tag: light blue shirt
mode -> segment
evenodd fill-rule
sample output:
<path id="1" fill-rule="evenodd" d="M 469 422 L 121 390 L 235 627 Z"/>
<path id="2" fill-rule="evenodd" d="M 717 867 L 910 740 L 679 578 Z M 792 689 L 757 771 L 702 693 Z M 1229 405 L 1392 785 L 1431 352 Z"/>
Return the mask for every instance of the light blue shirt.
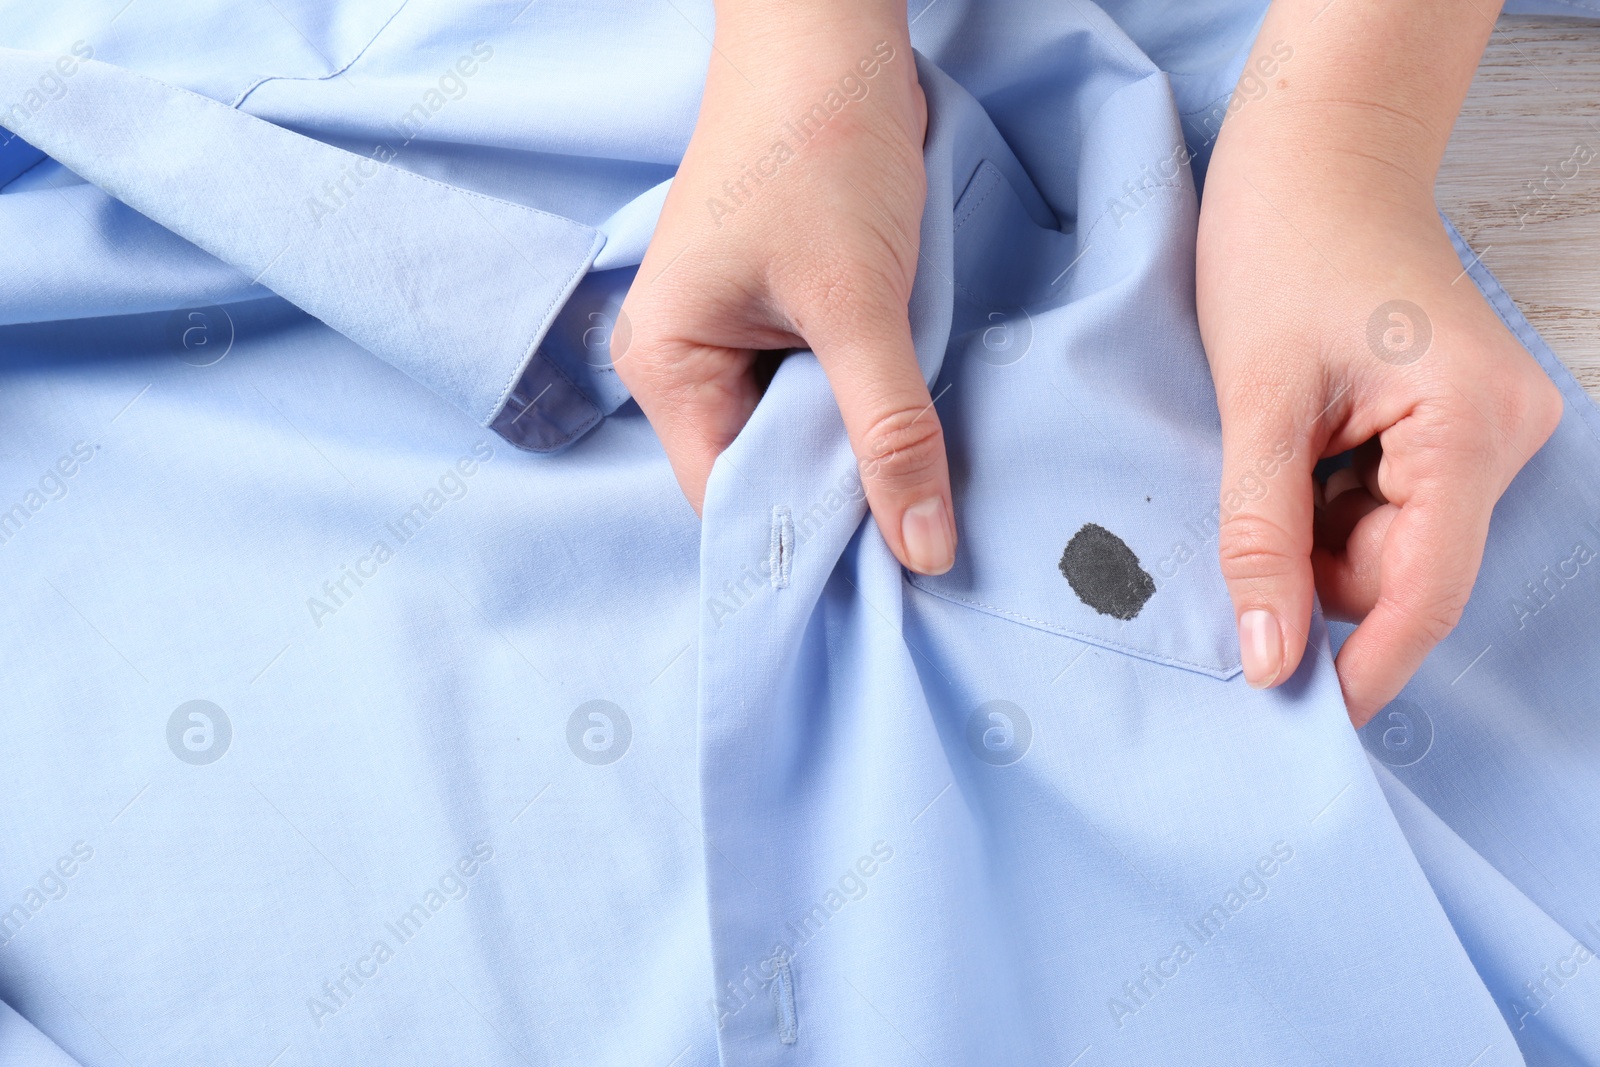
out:
<path id="1" fill-rule="evenodd" d="M 62 6 L 6 3 L 0 28 L 0 270 L 0 654 L 6 746 L 0 815 L 0 1064 L 552 1064 L 680 1067 L 875 1064 L 1600 1064 L 1600 654 L 1600 415 L 1463 243 L 1462 263 L 1568 398 L 1561 427 L 1504 496 L 1466 618 L 1396 701 L 1357 736 L 1349 728 L 1321 619 L 1298 677 L 1266 694 L 1245 685 L 1215 552 L 1220 428 L 1192 305 L 1197 186 L 1262 5 L 942 0 L 912 9 L 914 57 L 929 102 L 928 195 L 910 318 L 949 439 L 962 544 L 957 568 L 939 578 L 907 577 L 871 525 L 837 407 L 813 356 L 792 355 L 714 472 L 699 522 L 606 357 L 613 322 L 693 125 L 710 48 L 710 5 L 272 0 L 264 4 L 106 0 Z M 872 85 L 842 71 L 838 109 Z M 803 152 L 804 124 L 774 132 Z"/>

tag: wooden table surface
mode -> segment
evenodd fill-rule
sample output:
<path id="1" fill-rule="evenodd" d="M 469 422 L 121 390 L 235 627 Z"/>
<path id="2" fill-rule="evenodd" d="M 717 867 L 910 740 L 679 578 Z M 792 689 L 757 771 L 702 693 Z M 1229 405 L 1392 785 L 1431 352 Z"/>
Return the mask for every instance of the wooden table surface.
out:
<path id="1" fill-rule="evenodd" d="M 1600 21 L 1502 18 L 1484 57 L 1449 146 L 1436 190 L 1440 205 L 1532 323 L 1590 393 L 1600 400 Z"/>

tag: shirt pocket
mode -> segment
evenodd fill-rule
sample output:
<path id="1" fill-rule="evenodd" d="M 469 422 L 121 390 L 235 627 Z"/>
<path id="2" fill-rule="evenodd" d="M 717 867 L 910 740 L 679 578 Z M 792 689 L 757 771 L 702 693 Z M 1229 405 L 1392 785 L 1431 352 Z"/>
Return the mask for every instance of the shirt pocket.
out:
<path id="1" fill-rule="evenodd" d="M 1187 179 L 1140 196 L 1138 205 L 1083 205 L 1088 224 L 1065 231 L 1043 221 L 1051 212 L 1031 185 L 1019 189 L 1001 168 L 984 160 L 955 205 L 955 302 L 949 346 L 935 388 L 949 449 L 960 541 L 955 567 L 940 577 L 909 575 L 914 586 L 940 598 L 1017 623 L 1225 680 L 1241 670 L 1234 617 L 1215 551 L 1219 515 L 1220 425 L 1192 304 L 1196 201 Z M 1240 492 L 1264 494 L 1286 458 L 1281 449 L 1262 459 L 1261 476 Z M 1017 181 L 1026 181 L 1012 161 L 1004 162 Z"/>

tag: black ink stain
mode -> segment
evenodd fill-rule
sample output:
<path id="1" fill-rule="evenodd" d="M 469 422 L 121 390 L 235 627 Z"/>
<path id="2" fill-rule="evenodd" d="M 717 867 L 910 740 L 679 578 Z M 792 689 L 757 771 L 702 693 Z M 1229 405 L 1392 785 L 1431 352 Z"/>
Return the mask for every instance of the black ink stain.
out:
<path id="1" fill-rule="evenodd" d="M 1154 579 L 1143 569 L 1135 553 L 1116 535 L 1097 524 L 1089 523 L 1081 527 L 1067 544 L 1058 566 L 1080 600 L 1098 612 L 1126 621 L 1135 618 L 1155 591 Z"/>

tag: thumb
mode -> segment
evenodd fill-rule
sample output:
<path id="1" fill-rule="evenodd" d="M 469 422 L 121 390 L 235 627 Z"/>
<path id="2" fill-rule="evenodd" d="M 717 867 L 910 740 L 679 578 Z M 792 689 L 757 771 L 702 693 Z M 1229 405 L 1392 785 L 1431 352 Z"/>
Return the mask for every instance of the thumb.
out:
<path id="1" fill-rule="evenodd" d="M 853 303 L 836 312 L 805 333 L 830 380 L 860 468 L 865 495 L 887 545 L 904 566 L 921 574 L 943 574 L 953 566 L 957 539 L 942 426 L 916 360 L 905 302 L 885 293 L 882 298 Z"/>
<path id="2" fill-rule="evenodd" d="M 613 366 L 657 434 L 682 491 L 697 514 L 702 512 L 705 491 L 715 460 L 728 447 L 750 417 L 760 396 L 750 372 L 754 352 L 657 337 L 620 322 L 611 344 Z"/>
<path id="3" fill-rule="evenodd" d="M 1247 681 L 1255 688 L 1270 688 L 1293 676 L 1305 651 L 1314 592 L 1311 558 L 1313 518 L 1312 469 L 1317 459 L 1306 434 L 1297 429 L 1292 411 L 1265 407 L 1252 395 L 1226 405 L 1222 413 L 1224 462 L 1218 542 L 1222 573 L 1235 609 L 1242 663 Z"/>

